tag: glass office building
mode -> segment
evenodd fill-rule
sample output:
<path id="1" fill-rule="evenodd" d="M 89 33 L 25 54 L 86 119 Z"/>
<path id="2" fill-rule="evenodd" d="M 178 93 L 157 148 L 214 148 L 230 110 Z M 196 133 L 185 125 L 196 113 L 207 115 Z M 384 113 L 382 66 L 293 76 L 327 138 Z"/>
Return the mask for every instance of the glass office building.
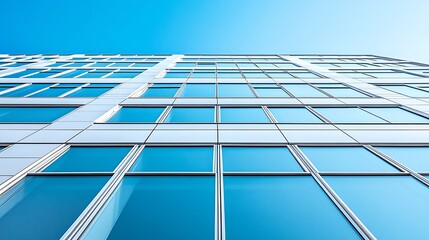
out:
<path id="1" fill-rule="evenodd" d="M 0 54 L 0 239 L 169 239 L 203 240 L 296 239 L 429 239 L 429 230 L 426 220 L 429 206 L 429 65 L 403 60 L 370 55 L 46 55 Z"/>

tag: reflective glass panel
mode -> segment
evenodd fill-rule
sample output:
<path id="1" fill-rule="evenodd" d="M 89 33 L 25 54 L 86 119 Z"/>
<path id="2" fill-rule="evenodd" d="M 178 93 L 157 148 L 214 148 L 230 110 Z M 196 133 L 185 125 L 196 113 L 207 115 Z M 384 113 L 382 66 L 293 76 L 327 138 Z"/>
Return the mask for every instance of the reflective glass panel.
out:
<path id="1" fill-rule="evenodd" d="M 274 116 L 279 123 L 323 123 L 320 119 L 310 112 L 305 108 L 269 108 L 270 111 Z"/>
<path id="2" fill-rule="evenodd" d="M 143 123 L 145 122 L 152 123 L 156 122 L 156 121 L 164 110 L 164 108 L 150 108 L 128 107 L 123 107 L 111 118 L 107 121 L 110 122 L 120 122 L 127 123 L 139 122 Z"/>
<path id="3" fill-rule="evenodd" d="M 266 115 L 262 108 L 223 108 L 225 107 L 221 108 L 221 122 L 224 123 L 270 123 L 269 119 Z"/>
<path id="4" fill-rule="evenodd" d="M 166 118 L 164 122 L 167 123 L 212 123 L 215 121 L 214 116 L 215 109 L 213 107 L 209 108 L 183 108 L 173 107 Z"/>

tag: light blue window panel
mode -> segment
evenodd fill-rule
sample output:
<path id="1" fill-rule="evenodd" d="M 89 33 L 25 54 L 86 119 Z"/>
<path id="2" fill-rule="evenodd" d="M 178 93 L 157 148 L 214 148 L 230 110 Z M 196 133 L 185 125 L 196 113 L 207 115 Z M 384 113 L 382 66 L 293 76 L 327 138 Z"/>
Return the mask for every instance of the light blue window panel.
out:
<path id="1" fill-rule="evenodd" d="M 173 107 L 170 112 L 166 118 L 164 122 L 167 123 L 214 123 L 214 116 L 215 108 L 211 107 L 212 108 L 185 108 Z"/>
<path id="2" fill-rule="evenodd" d="M 93 87 L 108 87 L 112 88 L 117 86 L 119 84 L 115 83 L 92 83 L 88 86 Z"/>
<path id="3" fill-rule="evenodd" d="M 259 73 L 255 72 L 256 73 L 252 72 L 243 72 L 243 75 L 247 78 L 268 78 L 268 76 L 262 72 Z"/>
<path id="4" fill-rule="evenodd" d="M 354 98 L 354 97 L 358 98 L 365 97 L 370 97 L 360 92 L 350 88 L 342 87 L 340 88 L 320 88 L 324 91 L 333 96 L 338 98 L 347 97 Z"/>
<path id="5" fill-rule="evenodd" d="M 270 123 L 269 119 L 266 115 L 262 108 L 223 108 L 225 107 L 221 108 L 221 122 L 224 123 Z"/>
<path id="6" fill-rule="evenodd" d="M 226 239 L 242 240 L 253 239 L 275 240 L 282 239 L 361 239 L 359 235 L 314 180 L 311 176 L 224 176 L 225 229 L 226 233 Z"/>
<path id="7" fill-rule="evenodd" d="M 180 87 L 150 87 L 145 91 L 141 97 L 145 97 L 152 98 L 157 97 L 166 98 L 170 98 L 174 97 L 179 88 Z"/>
<path id="8" fill-rule="evenodd" d="M 149 147 L 144 148 L 140 156 L 136 160 L 136 161 L 129 171 L 133 172 L 213 172 L 213 147 Z"/>
<path id="9" fill-rule="evenodd" d="M 141 239 L 164 240 L 181 239 L 192 240 L 213 239 L 215 234 L 215 182 L 213 176 L 167 176 L 163 177 L 155 176 L 126 176 L 121 184 L 97 218 L 89 227 L 82 239 Z"/>
<path id="10" fill-rule="evenodd" d="M 253 93 L 247 84 L 218 84 L 218 91 L 219 97 L 255 97 Z"/>
<path id="11" fill-rule="evenodd" d="M 238 72 L 222 72 L 218 71 L 217 76 L 217 78 L 243 78 L 243 77 L 240 72 L 236 71 Z"/>
<path id="12" fill-rule="evenodd" d="M 0 122 L 3 123 L 45 123 L 52 122 L 70 112 L 76 108 L 70 107 L 51 107 L 53 108 L 45 107 L 0 107 Z"/>
<path id="13" fill-rule="evenodd" d="M 237 68 L 237 65 L 234 63 L 217 63 L 218 70 L 220 68 Z"/>
<path id="14" fill-rule="evenodd" d="M 333 189 L 371 232 L 372 232 L 377 239 L 390 239 L 394 240 L 411 239 L 426 239 L 429 234 L 429 230 L 427 223 L 427 214 L 429 211 L 429 191 L 428 187 L 409 176 L 326 176 L 325 179 Z"/>
<path id="15" fill-rule="evenodd" d="M 399 71 L 394 71 L 390 72 L 364 72 L 376 78 L 420 78 L 420 76 Z"/>
<path id="16" fill-rule="evenodd" d="M 40 92 L 34 94 L 28 97 L 57 97 L 61 95 L 74 89 L 75 88 L 63 87 L 51 87 L 47 89 Z"/>
<path id="17" fill-rule="evenodd" d="M 254 64 L 250 63 L 237 63 L 238 67 L 243 68 L 256 68 L 256 66 Z"/>
<path id="18" fill-rule="evenodd" d="M 191 76 L 191 78 L 216 78 L 216 73 L 214 72 L 200 72 L 194 71 Z"/>
<path id="19" fill-rule="evenodd" d="M 35 69 L 29 69 L 15 73 L 13 73 L 9 75 L 3 76 L 3 78 L 18 78 L 37 72 L 41 70 Z"/>
<path id="20" fill-rule="evenodd" d="M 296 97 L 326 97 L 328 96 L 319 91 L 315 88 L 307 84 L 282 84 L 282 85 L 285 89 L 291 93 Z"/>
<path id="21" fill-rule="evenodd" d="M 187 78 L 189 76 L 190 72 L 190 71 L 177 72 L 173 71 L 168 71 L 166 75 L 165 74 L 164 78 Z"/>
<path id="22" fill-rule="evenodd" d="M 291 79 L 296 78 L 290 74 L 286 72 L 269 72 L 267 73 L 270 77 L 275 78 L 286 78 Z"/>
<path id="23" fill-rule="evenodd" d="M 180 95 L 180 97 L 193 97 L 208 98 L 215 97 L 216 95 L 216 89 L 215 84 L 186 84 Z"/>
<path id="24" fill-rule="evenodd" d="M 384 120 L 365 111 L 359 108 L 314 108 L 315 110 L 331 121 L 335 123 L 386 123 L 388 122 Z"/>
<path id="25" fill-rule="evenodd" d="M 398 161 L 413 170 L 417 172 L 429 172 L 429 147 L 377 147 L 377 149 L 392 158 Z"/>
<path id="26" fill-rule="evenodd" d="M 112 71 L 90 71 L 92 72 L 88 72 L 85 74 L 78 77 L 80 78 L 100 78 L 110 73 Z"/>
<path id="27" fill-rule="evenodd" d="M 127 62 L 117 62 L 115 63 L 114 63 L 110 66 L 113 67 L 128 67 L 133 63 Z"/>
<path id="28" fill-rule="evenodd" d="M 103 94 L 112 89 L 113 88 L 108 87 L 84 87 L 66 96 L 67 97 L 97 97 Z M 93 84 L 89 85 L 91 86 Z"/>
<path id="29" fill-rule="evenodd" d="M 47 78 L 52 77 L 52 76 L 57 74 L 63 72 L 63 70 L 50 70 L 52 71 L 47 71 L 39 72 L 30 76 L 30 78 Z"/>
<path id="30" fill-rule="evenodd" d="M 306 79 L 306 78 L 310 79 L 317 78 L 321 78 L 321 77 L 313 73 L 305 71 L 290 71 L 289 73 L 293 75 L 298 78 L 302 78 Z"/>
<path id="31" fill-rule="evenodd" d="M 56 77 L 57 78 L 73 78 L 84 73 L 88 72 L 88 70 L 73 70 L 73 71 L 66 73 Z"/>
<path id="32" fill-rule="evenodd" d="M 115 122 L 120 123 L 155 123 L 156 121 L 164 110 L 164 108 L 149 108 L 129 107 L 122 107 L 113 117 L 108 120 L 108 122 L 115 123 Z"/>
<path id="33" fill-rule="evenodd" d="M 286 146 L 285 147 L 222 147 L 223 168 L 225 172 L 304 172 Z"/>
<path id="34" fill-rule="evenodd" d="M 68 229 L 78 217 L 107 181 L 109 177 L 75 176 L 38 176 L 36 177 L 26 177 L 23 181 L 0 197 L 0 239 L 40 239 L 49 240 L 59 239 Z"/>
<path id="35" fill-rule="evenodd" d="M 258 85 L 254 84 L 252 85 L 259 96 L 260 97 L 290 97 L 287 93 L 280 88 L 275 85 L 272 87 L 262 87 L 264 86 L 259 87 Z"/>
<path id="36" fill-rule="evenodd" d="M 111 62 L 97 62 L 93 64 L 92 63 L 91 67 L 106 67 L 110 65 L 111 64 L 113 63 Z"/>
<path id="37" fill-rule="evenodd" d="M 6 66 L 9 67 L 18 67 L 26 65 L 32 63 L 30 62 L 16 62 L 14 63 Z"/>
<path id="38" fill-rule="evenodd" d="M 373 77 L 363 73 L 355 72 L 337 72 L 340 73 L 342 75 L 343 75 L 353 78 L 365 79 L 369 78 L 373 78 Z"/>
<path id="39" fill-rule="evenodd" d="M 191 67 L 189 68 L 195 67 L 196 63 L 194 62 L 180 62 L 176 63 L 175 67 Z"/>
<path id="40" fill-rule="evenodd" d="M 82 67 L 89 64 L 90 63 L 92 62 L 76 62 L 72 63 L 66 66 L 69 67 Z"/>
<path id="41" fill-rule="evenodd" d="M 276 63 L 275 65 L 280 68 L 285 69 L 293 69 L 300 68 L 300 67 L 294 64 L 290 63 Z"/>
<path id="42" fill-rule="evenodd" d="M 157 63 L 149 62 L 145 62 L 147 63 L 136 63 L 130 67 L 136 68 L 139 67 L 141 67 L 146 68 L 155 66 Z"/>
<path id="43" fill-rule="evenodd" d="M 320 172 L 398 172 L 397 169 L 363 147 L 299 147 Z"/>
<path id="44" fill-rule="evenodd" d="M 1 95 L 4 97 L 22 97 L 32 93 L 40 90 L 47 87 L 51 86 L 53 84 L 32 84 L 15 90 Z"/>
<path id="45" fill-rule="evenodd" d="M 131 147 L 71 147 L 68 151 L 43 170 L 43 172 L 112 172 L 124 158 L 127 154 L 130 151 Z"/>
<path id="46" fill-rule="evenodd" d="M 394 86 L 381 86 L 381 87 L 389 90 L 398 93 L 408 96 L 413 97 L 424 98 L 428 98 L 429 96 L 429 92 L 424 90 L 419 89 L 407 86 L 404 86 L 396 85 Z"/>
<path id="47" fill-rule="evenodd" d="M 321 120 L 312 113 L 305 108 L 269 108 L 270 111 L 274 116 L 278 123 L 323 123 L 323 121 Z"/>
<path id="48" fill-rule="evenodd" d="M 115 72 L 112 74 L 107 76 L 106 78 L 133 78 L 140 74 L 141 72 L 122 71 L 118 71 L 120 72 Z"/>
<path id="49" fill-rule="evenodd" d="M 428 123 L 429 121 L 427 118 L 400 108 L 363 108 L 367 111 L 380 117 L 381 118 L 385 119 L 390 122 L 395 123 Z"/>

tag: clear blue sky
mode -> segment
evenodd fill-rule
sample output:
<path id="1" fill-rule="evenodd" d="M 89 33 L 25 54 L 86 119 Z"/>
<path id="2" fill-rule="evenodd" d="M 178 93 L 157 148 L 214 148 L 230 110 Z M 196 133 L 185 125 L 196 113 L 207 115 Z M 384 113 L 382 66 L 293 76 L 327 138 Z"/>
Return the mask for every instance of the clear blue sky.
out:
<path id="1" fill-rule="evenodd" d="M 0 53 L 7 53 L 350 53 L 377 54 L 429 62 L 429 0 L 254 0 L 145 0 L 101 0 L 97 1 L 85 0 L 3 0 L 0 6 Z"/>

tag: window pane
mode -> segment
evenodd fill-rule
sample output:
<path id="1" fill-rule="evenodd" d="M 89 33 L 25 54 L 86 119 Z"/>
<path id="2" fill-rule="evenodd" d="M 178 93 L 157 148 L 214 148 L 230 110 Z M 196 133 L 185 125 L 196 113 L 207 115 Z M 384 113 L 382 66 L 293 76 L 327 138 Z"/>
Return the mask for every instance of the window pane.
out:
<path id="1" fill-rule="evenodd" d="M 216 95 L 216 93 L 215 84 L 186 84 L 182 92 L 181 93 L 180 97 L 215 97 Z"/>
<path id="2" fill-rule="evenodd" d="M 398 170 L 374 154 L 362 147 L 299 147 L 320 172 L 398 172 Z"/>
<path id="3" fill-rule="evenodd" d="M 174 97 L 176 93 L 179 88 L 173 87 L 150 87 L 143 93 L 142 97 L 164 97 L 162 98 Z"/>
<path id="4" fill-rule="evenodd" d="M 368 97 L 368 96 L 353 89 L 347 88 L 320 88 L 324 91 L 335 97 L 339 98 L 344 97 Z"/>
<path id="5" fill-rule="evenodd" d="M 71 177 L 61 176 L 39 176 L 35 177 L 27 177 L 15 187 L 4 194 L 0 198 L 0 239 L 59 239 L 67 230 L 107 181 L 109 177 L 101 177 L 75 176 Z"/>
<path id="6" fill-rule="evenodd" d="M 291 93 L 296 97 L 327 97 L 326 95 L 309 85 L 305 84 L 282 84 L 282 85 L 285 89 Z"/>
<path id="7" fill-rule="evenodd" d="M 43 108 L 39 107 L 0 107 L 0 122 L 4 123 L 7 122 L 26 123 L 24 122 L 31 123 L 45 123 L 52 122 L 70 112 L 76 108 L 70 107 L 62 107 L 64 108 L 54 107 L 51 108 L 47 107 Z"/>
<path id="8" fill-rule="evenodd" d="M 218 84 L 219 97 L 255 97 L 253 93 L 247 84 Z"/>
<path id="9" fill-rule="evenodd" d="M 69 91 L 73 90 L 73 88 L 61 87 L 51 87 L 47 89 L 37 93 L 30 96 L 28 97 L 57 97 Z"/>
<path id="10" fill-rule="evenodd" d="M 42 89 L 52 85 L 53 84 L 33 84 L 26 86 L 10 92 L 1 95 L 4 97 L 22 97 L 34 92 Z"/>
<path id="11" fill-rule="evenodd" d="M 377 149 L 394 159 L 398 161 L 415 171 L 420 172 L 429 172 L 429 147 L 377 147 Z"/>
<path id="12" fill-rule="evenodd" d="M 408 176 L 327 176 L 324 177 L 334 190 L 373 234 L 378 239 L 425 239 L 429 234 L 429 229 L 427 226 L 427 214 L 429 211 L 429 194 L 428 187 L 419 182 L 413 178 Z"/>
<path id="13" fill-rule="evenodd" d="M 106 77 L 109 78 L 133 78 L 140 74 L 142 72 L 130 72 L 122 71 L 124 72 L 118 71 L 120 72 L 115 72 L 112 74 Z"/>
<path id="14" fill-rule="evenodd" d="M 161 240 L 184 239 L 190 240 L 213 239 L 215 224 L 214 218 L 215 208 L 214 177 L 203 176 L 193 177 L 180 177 L 126 176 L 118 189 L 85 234 L 83 239 L 146 239 Z"/>
<path id="15" fill-rule="evenodd" d="M 276 87 L 269 88 L 263 87 L 254 87 L 256 91 L 260 98 L 261 97 L 290 97 L 289 95 L 280 88 Z"/>
<path id="16" fill-rule="evenodd" d="M 45 172 L 112 172 L 127 154 L 132 147 L 71 147 L 68 151 L 42 171 Z"/>
<path id="17" fill-rule="evenodd" d="M 164 110 L 164 108 L 149 108 L 127 107 L 123 107 L 111 118 L 107 121 L 110 122 L 121 122 L 126 123 L 139 122 L 143 123 L 145 122 L 152 123 L 156 122 L 156 121 Z"/>
<path id="18" fill-rule="evenodd" d="M 387 123 L 387 121 L 386 121 L 358 108 L 314 108 L 315 110 L 327 118 L 331 121 L 335 123 Z"/>
<path id="19" fill-rule="evenodd" d="M 358 234 L 313 179 L 309 176 L 288 176 L 250 177 L 224 176 L 226 239 L 263 239 L 267 240 L 282 239 L 361 239 Z"/>
<path id="20" fill-rule="evenodd" d="M 213 167 L 213 147 L 145 147 L 141 155 L 137 159 L 134 165 L 132 166 L 130 171 L 135 172 L 211 172 Z"/>
<path id="21" fill-rule="evenodd" d="M 224 123 L 270 123 L 269 119 L 266 115 L 262 108 L 221 108 L 221 122 Z"/>
<path id="22" fill-rule="evenodd" d="M 407 86 L 380 86 L 383 88 L 405 95 L 412 97 L 420 97 L 425 98 L 429 97 L 429 92 L 422 90 L 414 88 Z"/>
<path id="23" fill-rule="evenodd" d="M 3 78 L 17 78 L 22 77 L 26 75 L 40 71 L 41 70 L 33 69 L 29 69 L 15 73 L 13 73 L 9 75 L 3 76 Z"/>
<path id="24" fill-rule="evenodd" d="M 222 149 L 223 167 L 224 171 L 229 172 L 301 172 L 303 171 L 289 150 L 285 147 L 223 147 Z"/>
<path id="25" fill-rule="evenodd" d="M 107 87 L 84 87 L 66 96 L 67 97 L 97 97 L 103 94 L 112 89 L 113 88 Z"/>
<path id="26" fill-rule="evenodd" d="M 364 108 L 364 110 L 368 111 L 390 122 L 395 123 L 425 123 L 429 122 L 427 118 L 421 116 L 400 108 Z"/>
<path id="27" fill-rule="evenodd" d="M 177 108 L 173 107 L 164 122 L 167 123 L 213 123 L 214 121 L 214 108 Z"/>
<path id="28" fill-rule="evenodd" d="M 320 119 L 306 109 L 304 108 L 269 108 L 270 111 L 274 116 L 279 123 L 323 123 Z"/>

